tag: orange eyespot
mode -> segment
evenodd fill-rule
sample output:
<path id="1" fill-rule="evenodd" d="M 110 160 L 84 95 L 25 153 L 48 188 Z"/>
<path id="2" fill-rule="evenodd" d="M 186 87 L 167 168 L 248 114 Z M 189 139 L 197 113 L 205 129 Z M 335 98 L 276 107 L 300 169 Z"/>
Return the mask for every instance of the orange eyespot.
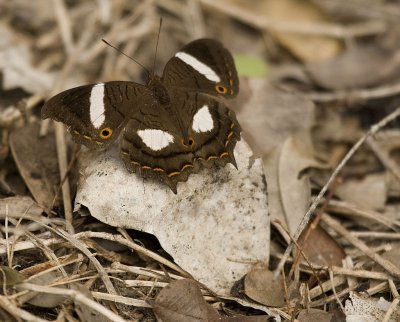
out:
<path id="1" fill-rule="evenodd" d="M 216 91 L 220 94 L 226 94 L 227 92 L 228 91 L 226 87 L 221 85 L 216 85 L 216 88 L 215 86 Z"/>
<path id="2" fill-rule="evenodd" d="M 108 128 L 104 128 L 100 130 L 99 134 L 100 138 L 105 139 L 107 139 L 111 137 L 113 132 L 112 129 L 111 129 L 107 127 Z"/>

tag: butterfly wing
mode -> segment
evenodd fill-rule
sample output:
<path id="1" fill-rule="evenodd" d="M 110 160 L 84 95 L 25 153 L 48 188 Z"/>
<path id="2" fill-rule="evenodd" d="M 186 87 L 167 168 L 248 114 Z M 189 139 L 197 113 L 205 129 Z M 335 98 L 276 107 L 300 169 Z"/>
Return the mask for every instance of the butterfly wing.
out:
<path id="1" fill-rule="evenodd" d="M 124 129 L 121 139 L 121 156 L 128 170 L 139 173 L 146 178 L 157 178 L 167 184 L 176 194 L 178 181 L 186 181 L 190 173 L 196 173 L 204 166 L 209 167 L 215 164 L 222 166 L 229 162 L 236 166 L 233 151 L 236 141 L 240 139 L 240 127 L 233 112 L 228 109 L 225 105 L 209 96 L 199 93 L 181 93 L 181 95 L 172 95 L 170 108 L 162 109 L 156 104 L 146 109 L 140 107 L 140 112 L 131 118 Z M 173 112 L 177 113 L 172 117 Z"/>
<path id="2" fill-rule="evenodd" d="M 199 39 L 189 43 L 176 53 L 174 57 L 169 60 L 164 70 L 162 81 L 168 89 L 176 87 L 190 91 L 194 90 L 213 95 L 219 95 L 228 98 L 234 97 L 238 93 L 239 83 L 237 73 L 232 56 L 228 50 L 218 41 L 211 39 Z"/>
<path id="3" fill-rule="evenodd" d="M 137 110 L 139 103 L 143 105 L 144 98 L 149 94 L 149 90 L 145 86 L 132 82 L 117 81 L 111 82 L 88 85 L 73 88 L 60 93 L 46 102 L 42 109 L 41 113 L 42 119 L 50 118 L 63 123 L 67 126 L 73 138 L 77 143 L 85 145 L 91 148 L 106 148 L 117 139 L 121 131 L 128 121 L 130 116 Z"/>

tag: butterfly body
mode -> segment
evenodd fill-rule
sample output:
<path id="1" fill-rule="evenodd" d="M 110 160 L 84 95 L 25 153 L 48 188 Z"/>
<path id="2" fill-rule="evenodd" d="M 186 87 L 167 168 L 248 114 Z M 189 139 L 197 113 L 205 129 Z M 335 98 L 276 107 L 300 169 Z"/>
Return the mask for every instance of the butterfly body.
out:
<path id="1" fill-rule="evenodd" d="M 176 193 L 178 182 L 187 180 L 189 174 L 199 172 L 202 167 L 223 166 L 228 162 L 236 166 L 233 151 L 237 140 L 240 140 L 240 127 L 233 112 L 228 109 L 216 96 L 228 98 L 234 97 L 238 91 L 238 79 L 232 56 L 219 42 L 209 39 L 200 39 L 190 43 L 184 47 L 167 63 L 162 77 L 150 75 L 145 85 L 124 81 L 117 81 L 83 86 L 68 90 L 53 97 L 42 108 L 42 118 L 51 118 L 66 124 L 74 140 L 91 148 L 107 148 L 119 137 L 120 153 L 121 157 L 129 171 L 138 173 L 145 178 L 154 178 L 166 184 Z"/>

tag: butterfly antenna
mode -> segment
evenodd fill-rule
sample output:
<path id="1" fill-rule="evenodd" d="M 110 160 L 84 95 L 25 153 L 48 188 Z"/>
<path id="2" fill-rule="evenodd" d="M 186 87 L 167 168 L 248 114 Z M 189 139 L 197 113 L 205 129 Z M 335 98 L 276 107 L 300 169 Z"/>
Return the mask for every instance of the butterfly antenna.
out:
<path id="1" fill-rule="evenodd" d="M 155 52 L 154 56 L 153 65 L 152 73 L 154 74 L 156 60 L 158 47 L 160 35 L 160 33 L 162 25 L 162 17 L 160 17 L 159 29 L 158 32 L 156 45 Z"/>
<path id="2" fill-rule="evenodd" d="M 104 39 L 102 39 L 103 42 L 120 53 L 127 57 L 138 64 L 140 66 L 147 72 L 148 76 L 148 78 L 151 74 L 149 70 L 142 64 L 135 59 L 121 51 L 121 50 L 111 44 Z"/>

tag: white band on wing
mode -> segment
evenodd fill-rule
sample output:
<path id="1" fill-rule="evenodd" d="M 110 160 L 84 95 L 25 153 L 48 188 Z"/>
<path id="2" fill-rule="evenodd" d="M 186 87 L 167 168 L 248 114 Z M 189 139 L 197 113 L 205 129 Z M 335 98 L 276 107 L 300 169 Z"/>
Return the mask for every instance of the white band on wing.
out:
<path id="1" fill-rule="evenodd" d="M 100 128 L 102 124 L 103 124 L 105 120 L 105 116 L 104 95 L 104 85 L 105 84 L 101 83 L 100 84 L 94 85 L 91 91 L 90 98 L 90 118 L 92 125 L 96 128 Z"/>
<path id="2" fill-rule="evenodd" d="M 208 79 L 214 82 L 220 82 L 221 80 L 219 76 L 209 67 L 194 57 L 186 53 L 182 52 L 177 52 L 175 56 L 190 66 Z"/>
<path id="3" fill-rule="evenodd" d="M 200 108 L 194 116 L 193 121 L 192 127 L 195 132 L 205 132 L 210 131 L 214 128 L 214 123 L 208 107 L 209 106 L 205 105 L 201 108 Z"/>
<path id="4" fill-rule="evenodd" d="M 144 129 L 146 130 L 141 130 L 137 131 L 137 133 L 142 140 L 144 142 L 146 146 L 155 151 L 157 151 L 161 150 L 166 147 L 171 143 L 173 143 L 174 139 L 172 135 L 167 132 L 161 130 L 155 129 Z"/>

